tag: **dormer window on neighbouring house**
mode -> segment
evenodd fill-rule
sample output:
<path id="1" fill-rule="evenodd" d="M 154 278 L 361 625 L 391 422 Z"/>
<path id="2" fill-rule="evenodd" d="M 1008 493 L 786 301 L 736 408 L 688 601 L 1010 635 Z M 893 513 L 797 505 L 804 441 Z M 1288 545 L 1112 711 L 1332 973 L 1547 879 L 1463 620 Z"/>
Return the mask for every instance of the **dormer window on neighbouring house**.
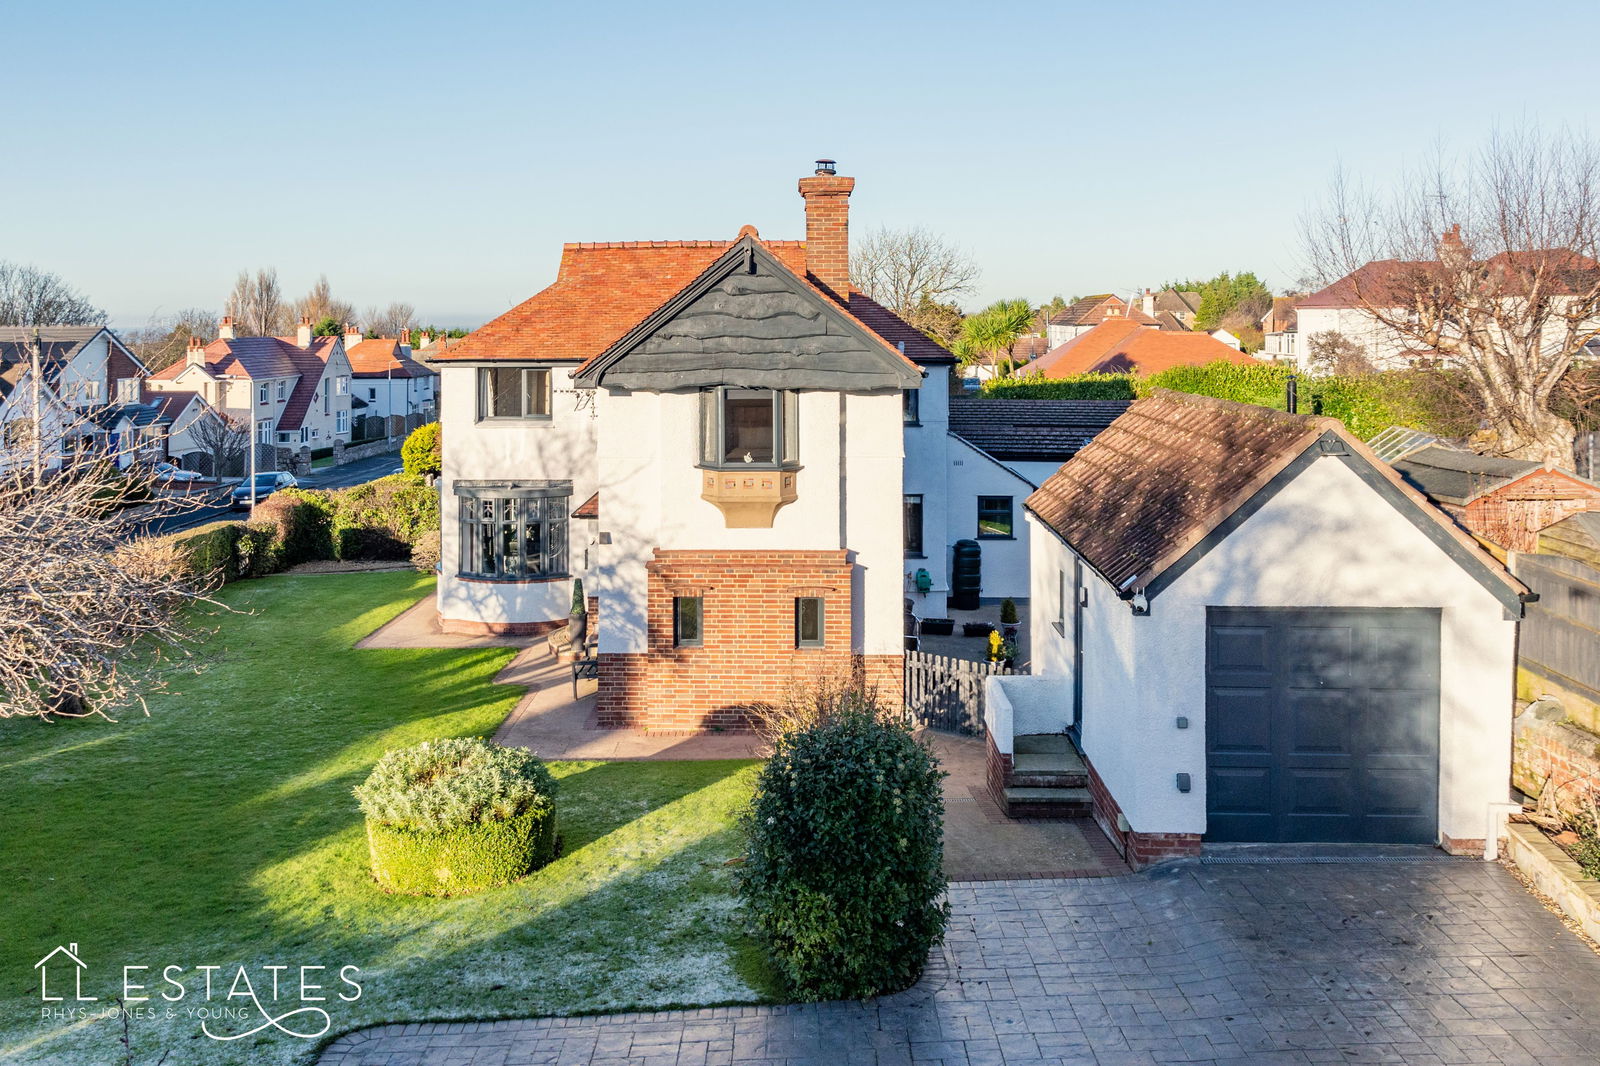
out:
<path id="1" fill-rule="evenodd" d="M 701 466 L 714 469 L 773 468 L 792 466 L 798 462 L 798 394 L 792 391 L 724 386 L 701 393 Z"/>
<path id="2" fill-rule="evenodd" d="M 478 375 L 478 417 L 479 421 L 516 419 L 529 420 L 548 420 L 551 416 L 551 374 L 548 369 L 516 367 L 479 368 Z"/>

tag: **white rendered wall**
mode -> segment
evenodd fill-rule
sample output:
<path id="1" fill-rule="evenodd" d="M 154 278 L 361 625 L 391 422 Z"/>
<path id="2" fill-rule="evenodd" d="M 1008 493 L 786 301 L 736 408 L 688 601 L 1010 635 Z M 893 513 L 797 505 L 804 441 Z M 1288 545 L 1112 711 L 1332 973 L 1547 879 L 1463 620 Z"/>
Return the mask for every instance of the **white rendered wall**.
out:
<path id="1" fill-rule="evenodd" d="M 1024 520 L 1023 503 L 1035 487 L 1011 469 L 974 448 L 958 437 L 948 435 L 949 451 L 946 485 L 947 501 L 945 505 L 947 523 L 943 556 L 947 568 L 952 555 L 952 545 L 959 539 L 974 539 L 980 546 L 981 568 L 981 597 L 987 600 L 1008 597 L 1020 599 L 1029 595 L 1029 528 Z M 1009 538 L 978 538 L 978 502 L 979 495 L 1011 497 L 1013 536 Z"/>
<path id="2" fill-rule="evenodd" d="M 1090 605 L 1085 622 L 1084 750 L 1136 831 L 1203 833 L 1205 829 L 1205 639 L 1207 606 L 1441 607 L 1440 832 L 1455 838 L 1482 838 L 1488 802 L 1505 800 L 1509 777 L 1516 623 L 1506 619 L 1500 602 L 1335 456 L 1320 458 L 1151 603 L 1149 616 L 1135 617 L 1102 579 L 1089 579 Z M 1194 788 L 1186 795 L 1175 790 L 1174 774 L 1189 772 Z M 1041 626 L 1034 621 L 1035 658 L 1040 659 Z M 1188 730 L 1175 728 L 1177 716 L 1189 717 Z"/>
<path id="3" fill-rule="evenodd" d="M 465 580 L 456 576 L 459 565 L 459 502 L 453 487 L 456 480 L 572 480 L 571 509 L 576 510 L 597 490 L 596 423 L 586 395 L 573 392 L 570 365 L 552 368 L 552 418 L 547 421 L 476 421 L 476 367 L 445 367 L 442 372 L 440 427 L 445 439 L 441 479 L 441 557 L 437 599 L 441 618 L 487 622 L 540 622 L 566 618 L 571 608 L 571 584 L 567 580 L 520 583 Z M 584 565 L 586 553 L 593 564 L 595 522 L 575 519 L 568 522 L 569 573 L 585 579 L 586 594 L 595 594 Z M 602 514 L 622 501 L 609 492 L 604 499 Z"/>
<path id="4" fill-rule="evenodd" d="M 919 617 L 946 617 L 949 586 L 949 549 L 946 474 L 951 441 L 948 432 L 948 406 L 950 379 L 947 368 L 937 365 L 928 369 L 920 391 L 918 425 L 904 425 L 904 493 L 923 495 L 923 552 L 921 556 L 906 555 L 904 562 L 904 597 L 912 599 L 914 613 Z M 914 580 L 917 569 L 925 569 L 932 580 L 932 590 L 925 594 L 916 593 Z"/>

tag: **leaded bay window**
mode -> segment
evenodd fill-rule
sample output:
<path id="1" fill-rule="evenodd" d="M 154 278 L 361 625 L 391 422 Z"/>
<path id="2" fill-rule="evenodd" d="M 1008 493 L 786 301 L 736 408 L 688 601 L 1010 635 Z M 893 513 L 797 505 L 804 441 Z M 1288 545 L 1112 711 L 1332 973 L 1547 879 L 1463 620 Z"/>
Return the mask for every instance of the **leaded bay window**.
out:
<path id="1" fill-rule="evenodd" d="M 544 420 L 551 418 L 551 371 L 545 368 L 509 367 L 485 367 L 478 370 L 478 417 L 479 421 L 507 419 Z"/>
<path id="2" fill-rule="evenodd" d="M 570 512 L 571 485 L 570 481 L 525 483 L 495 482 L 456 482 L 460 521 L 460 552 L 458 572 L 461 577 L 498 580 L 540 579 L 566 577 L 568 570 L 568 517 Z"/>
<path id="3" fill-rule="evenodd" d="M 714 469 L 753 467 L 770 469 L 795 465 L 798 461 L 798 394 L 792 391 L 725 386 L 701 392 L 701 466 Z"/>

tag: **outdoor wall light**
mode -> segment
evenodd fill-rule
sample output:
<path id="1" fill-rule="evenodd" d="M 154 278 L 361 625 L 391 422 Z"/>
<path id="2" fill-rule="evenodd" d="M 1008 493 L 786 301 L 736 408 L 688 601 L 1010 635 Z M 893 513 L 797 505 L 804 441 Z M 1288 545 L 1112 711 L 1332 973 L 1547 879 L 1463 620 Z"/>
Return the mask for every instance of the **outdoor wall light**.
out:
<path id="1" fill-rule="evenodd" d="M 1176 718 L 1176 728 L 1180 729 L 1180 730 L 1189 728 L 1189 719 L 1185 716 L 1180 716 Z"/>
<path id="2" fill-rule="evenodd" d="M 1176 778 L 1177 789 L 1181 793 L 1189 793 L 1191 790 L 1191 777 L 1189 773 L 1177 773 Z"/>

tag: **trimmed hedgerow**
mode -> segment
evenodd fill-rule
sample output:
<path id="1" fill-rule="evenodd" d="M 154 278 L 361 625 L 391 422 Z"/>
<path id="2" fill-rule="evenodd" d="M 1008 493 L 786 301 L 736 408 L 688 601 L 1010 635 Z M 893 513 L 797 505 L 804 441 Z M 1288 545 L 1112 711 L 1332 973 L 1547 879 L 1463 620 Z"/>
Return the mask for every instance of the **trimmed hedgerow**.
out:
<path id="1" fill-rule="evenodd" d="M 187 553 L 191 570 L 196 576 L 209 576 L 223 584 L 239 580 L 240 574 L 236 545 L 244 529 L 244 523 L 225 521 L 203 526 L 196 530 L 174 538 L 174 543 Z"/>
<path id="2" fill-rule="evenodd" d="M 319 492 L 289 487 L 275 492 L 255 508 L 254 517 L 256 522 L 269 523 L 275 528 L 274 543 L 280 567 L 287 568 L 309 561 L 334 558 L 332 535 L 333 507 L 327 495 Z"/>
<path id="3" fill-rule="evenodd" d="M 511 881 L 548 862 L 555 853 L 555 780 L 544 765 L 530 750 L 493 745 L 478 738 L 449 738 L 388 752 L 381 758 L 364 784 L 353 790 L 366 817 L 373 874 L 380 884 L 391 891 L 431 895 L 455 895 Z"/>
<path id="4" fill-rule="evenodd" d="M 942 938 L 949 908 L 940 902 L 946 883 L 942 870 L 942 799 L 937 759 L 902 723 L 879 716 L 870 696 L 862 696 L 823 720 L 779 737 L 759 778 L 753 803 L 743 822 L 748 839 L 746 862 L 739 870 L 740 890 L 755 927 L 796 997 L 811 1000 L 861 998 L 903 989 L 919 977 L 929 949 Z"/>
<path id="5" fill-rule="evenodd" d="M 411 548 L 426 532 L 438 530 L 440 518 L 439 494 L 437 489 L 410 475 L 400 473 L 331 493 L 330 500 L 334 512 L 333 541 L 339 559 L 407 559 L 411 557 Z M 348 530 L 364 531 L 347 535 Z"/>
<path id="6" fill-rule="evenodd" d="M 249 522 L 241 528 L 235 547 L 239 577 L 263 577 L 278 571 L 278 554 L 275 547 L 276 527 L 269 523 L 261 522 Z"/>

